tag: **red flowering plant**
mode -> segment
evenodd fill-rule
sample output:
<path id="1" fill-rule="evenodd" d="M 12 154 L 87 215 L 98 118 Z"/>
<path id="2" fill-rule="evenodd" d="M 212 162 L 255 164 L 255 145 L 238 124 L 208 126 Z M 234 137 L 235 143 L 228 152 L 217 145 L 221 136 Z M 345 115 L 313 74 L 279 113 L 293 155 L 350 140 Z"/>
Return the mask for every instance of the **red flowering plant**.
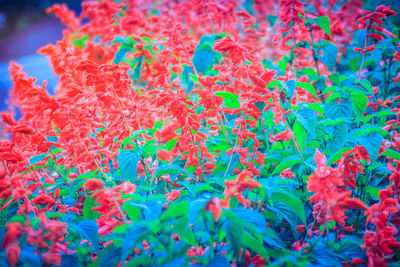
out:
<path id="1" fill-rule="evenodd" d="M 10 92 L 11 101 L 23 116 L 17 119 L 11 111 L 1 112 L 2 126 L 8 137 L 0 142 L 0 214 L 0 266 L 47 265 L 68 266 L 161 266 L 174 264 L 178 266 L 274 266 L 297 265 L 350 266 L 354 265 L 385 266 L 399 264 L 400 126 L 399 68 L 399 23 L 396 6 L 376 5 L 375 1 L 308 1 L 292 0 L 270 1 L 122 1 L 83 1 L 81 14 L 77 16 L 64 5 L 56 5 L 48 9 L 66 25 L 61 41 L 41 47 L 38 52 L 47 57 L 59 81 L 54 96 L 47 92 L 45 83 L 39 85 L 23 72 L 23 67 L 11 61 L 9 71 L 14 84 Z"/>

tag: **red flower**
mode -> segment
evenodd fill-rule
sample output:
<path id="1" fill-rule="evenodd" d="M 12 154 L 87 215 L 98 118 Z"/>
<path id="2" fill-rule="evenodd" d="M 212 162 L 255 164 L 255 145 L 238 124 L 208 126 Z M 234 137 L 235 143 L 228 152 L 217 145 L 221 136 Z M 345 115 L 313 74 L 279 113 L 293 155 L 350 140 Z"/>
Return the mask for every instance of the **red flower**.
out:
<path id="1" fill-rule="evenodd" d="M 7 232 L 4 237 L 3 240 L 1 247 L 3 248 L 7 246 L 9 244 L 17 242 L 20 237 L 21 237 L 23 233 L 22 230 L 22 226 L 21 224 L 17 222 L 12 222 L 14 223 L 10 223 L 5 227 L 7 228 Z"/>
<path id="2" fill-rule="evenodd" d="M 287 178 L 293 179 L 294 178 L 294 174 L 292 172 L 289 168 L 285 169 L 284 169 L 281 174 L 281 177 L 284 178 L 286 177 Z"/>
<path id="3" fill-rule="evenodd" d="M 181 191 L 179 190 L 175 190 L 171 191 L 171 192 L 167 194 L 167 200 L 172 202 L 173 201 L 177 199 L 181 193 Z"/>
<path id="4" fill-rule="evenodd" d="M 48 265 L 53 265 L 60 266 L 61 264 L 62 258 L 63 257 L 59 254 L 48 252 L 46 252 L 41 255 L 42 257 L 43 262 Z"/>
<path id="5" fill-rule="evenodd" d="M 275 140 L 282 141 L 288 141 L 293 137 L 293 133 L 292 130 L 288 129 L 289 130 L 286 130 L 282 132 L 277 134 L 273 137 Z"/>
<path id="6" fill-rule="evenodd" d="M 88 190 L 93 191 L 95 190 L 104 188 L 104 184 L 102 180 L 98 179 L 92 179 L 87 181 L 82 185 Z"/>
<path id="7" fill-rule="evenodd" d="M 21 249 L 19 245 L 19 242 L 14 242 L 12 243 L 7 245 L 5 251 L 6 257 L 10 265 L 10 266 L 14 267 L 17 264 L 19 257 Z"/>
<path id="8" fill-rule="evenodd" d="M 214 219 L 216 223 L 219 219 L 221 215 L 222 209 L 220 205 L 220 201 L 219 199 L 214 197 L 206 204 L 205 209 L 207 211 L 211 211 L 212 214 L 214 218 Z"/>

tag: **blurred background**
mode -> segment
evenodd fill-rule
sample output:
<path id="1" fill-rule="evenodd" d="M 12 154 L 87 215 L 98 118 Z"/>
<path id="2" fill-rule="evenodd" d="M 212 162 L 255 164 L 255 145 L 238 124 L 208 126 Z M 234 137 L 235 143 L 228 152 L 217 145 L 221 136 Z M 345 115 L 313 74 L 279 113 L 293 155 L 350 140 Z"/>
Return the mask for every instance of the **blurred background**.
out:
<path id="1" fill-rule="evenodd" d="M 36 52 L 39 48 L 49 43 L 55 43 L 62 38 L 62 32 L 64 27 L 54 15 L 45 13 L 45 9 L 56 3 L 66 3 L 70 9 L 74 10 L 76 14 L 80 14 L 80 8 L 81 0 L 0 0 L 0 110 L 7 110 L 7 104 L 8 92 L 12 84 L 11 80 L 8 73 L 9 62 L 12 60 L 23 66 L 24 70 L 31 76 L 36 77 L 38 84 L 42 84 L 43 80 L 48 80 L 48 90 L 52 93 L 57 82 L 57 79 L 49 65 L 46 57 L 36 54 Z"/>

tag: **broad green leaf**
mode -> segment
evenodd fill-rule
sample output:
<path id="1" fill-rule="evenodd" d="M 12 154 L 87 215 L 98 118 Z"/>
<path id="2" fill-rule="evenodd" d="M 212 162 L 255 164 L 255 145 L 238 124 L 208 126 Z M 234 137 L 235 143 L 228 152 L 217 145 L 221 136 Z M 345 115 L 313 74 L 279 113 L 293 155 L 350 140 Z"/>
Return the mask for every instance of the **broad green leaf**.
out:
<path id="1" fill-rule="evenodd" d="M 366 190 L 374 199 L 375 200 L 379 200 L 379 191 L 381 191 L 377 188 L 373 186 L 367 186 Z"/>
<path id="2" fill-rule="evenodd" d="M 396 151 L 392 149 L 386 149 L 386 151 L 381 154 L 380 155 L 392 158 L 396 160 L 400 161 L 400 153 L 399 153 Z"/>
<path id="3" fill-rule="evenodd" d="M 295 122 L 293 126 L 293 132 L 296 139 L 296 141 L 297 141 L 301 151 L 304 151 L 307 139 L 307 134 L 304 127 L 303 126 L 299 121 L 295 121 Z"/>
<path id="4" fill-rule="evenodd" d="M 214 94 L 223 98 L 224 99 L 224 103 L 223 106 L 229 108 L 236 109 L 240 108 L 239 96 L 228 92 L 215 92 Z"/>
<path id="5" fill-rule="evenodd" d="M 342 156 L 344 152 L 351 150 L 351 148 L 349 147 L 345 147 L 340 150 L 335 152 L 329 159 L 327 163 L 327 166 L 329 166 L 338 160 L 341 159 Z"/>
<path id="6" fill-rule="evenodd" d="M 175 219 L 182 216 L 187 216 L 188 212 L 188 201 L 183 201 L 179 202 L 173 202 L 162 215 L 161 214 L 160 220 Z"/>
<path id="7" fill-rule="evenodd" d="M 227 223 L 226 228 L 227 235 L 233 249 L 235 257 L 239 257 L 239 252 L 242 247 L 242 243 L 244 230 L 244 227 L 240 220 L 235 216 L 230 216 Z"/>
<path id="8" fill-rule="evenodd" d="M 275 169 L 272 174 L 279 174 L 285 169 L 294 166 L 295 164 L 299 164 L 303 163 L 301 159 L 300 159 L 296 156 L 291 156 L 293 157 L 289 157 L 281 161 L 277 167 Z"/>
<path id="9" fill-rule="evenodd" d="M 323 16 L 319 17 L 318 17 L 313 20 L 330 38 L 332 38 L 330 28 L 330 24 L 329 17 Z"/>
<path id="10" fill-rule="evenodd" d="M 355 93 L 355 91 L 353 91 L 350 100 L 352 102 L 353 108 L 356 112 L 357 116 L 357 122 L 358 120 L 359 122 L 363 115 L 366 110 L 368 102 L 367 96 L 365 94 L 359 93 Z"/>
<path id="11" fill-rule="evenodd" d="M 314 136 L 315 134 L 315 126 L 317 119 L 316 115 L 314 110 L 307 108 L 303 108 L 298 111 L 294 113 L 295 116 L 300 123 L 301 123 L 311 136 Z"/>
<path id="12" fill-rule="evenodd" d="M 303 82 L 297 82 L 296 85 L 296 87 L 299 87 L 304 89 L 309 92 L 319 100 L 315 87 L 311 83 Z"/>
<path id="13" fill-rule="evenodd" d="M 89 197 L 87 197 L 84 202 L 83 209 L 82 208 L 83 216 L 83 217 L 88 219 L 91 218 L 99 218 L 100 216 L 100 214 L 96 211 L 92 210 L 94 209 L 92 208 L 96 206 L 96 199 L 93 199 Z"/>
<path id="14" fill-rule="evenodd" d="M 188 220 L 183 220 L 183 223 L 181 223 L 175 224 L 173 229 L 180 237 L 184 242 L 193 246 L 198 246 L 195 236 L 192 229 L 189 225 L 188 222 Z"/>
<path id="15" fill-rule="evenodd" d="M 276 190 L 276 191 L 272 193 L 271 198 L 274 202 L 280 202 L 284 204 L 290 208 L 301 220 L 303 224 L 306 224 L 306 220 L 303 203 L 302 202 L 299 198 L 294 196 L 293 193 L 284 191 L 279 189 Z"/>

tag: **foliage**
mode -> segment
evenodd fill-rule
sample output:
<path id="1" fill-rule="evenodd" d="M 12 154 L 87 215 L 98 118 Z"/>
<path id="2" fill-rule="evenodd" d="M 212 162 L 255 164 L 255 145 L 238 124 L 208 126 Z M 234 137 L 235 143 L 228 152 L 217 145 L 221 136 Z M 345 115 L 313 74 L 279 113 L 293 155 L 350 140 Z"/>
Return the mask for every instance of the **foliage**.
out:
<path id="1" fill-rule="evenodd" d="M 36 86 L 34 78 L 26 77 L 21 67 L 11 61 L 10 74 L 14 83 L 10 97 L 23 116 L 16 121 L 11 113 L 2 113 L 3 126 L 9 134 L 9 139 L 0 141 L 0 161 L 1 237 L 0 266 L 23 266 L 187 266 L 349 266 L 354 265 L 383 266 L 399 264 L 400 133 L 399 60 L 399 20 L 394 6 L 376 5 L 376 1 L 320 1 L 283 0 L 277 1 L 103 1 L 84 1 L 79 18 L 63 4 L 49 8 L 66 26 L 63 39 L 40 49 L 39 53 L 47 56 L 59 79 L 56 95 L 48 95 L 45 84 Z"/>

